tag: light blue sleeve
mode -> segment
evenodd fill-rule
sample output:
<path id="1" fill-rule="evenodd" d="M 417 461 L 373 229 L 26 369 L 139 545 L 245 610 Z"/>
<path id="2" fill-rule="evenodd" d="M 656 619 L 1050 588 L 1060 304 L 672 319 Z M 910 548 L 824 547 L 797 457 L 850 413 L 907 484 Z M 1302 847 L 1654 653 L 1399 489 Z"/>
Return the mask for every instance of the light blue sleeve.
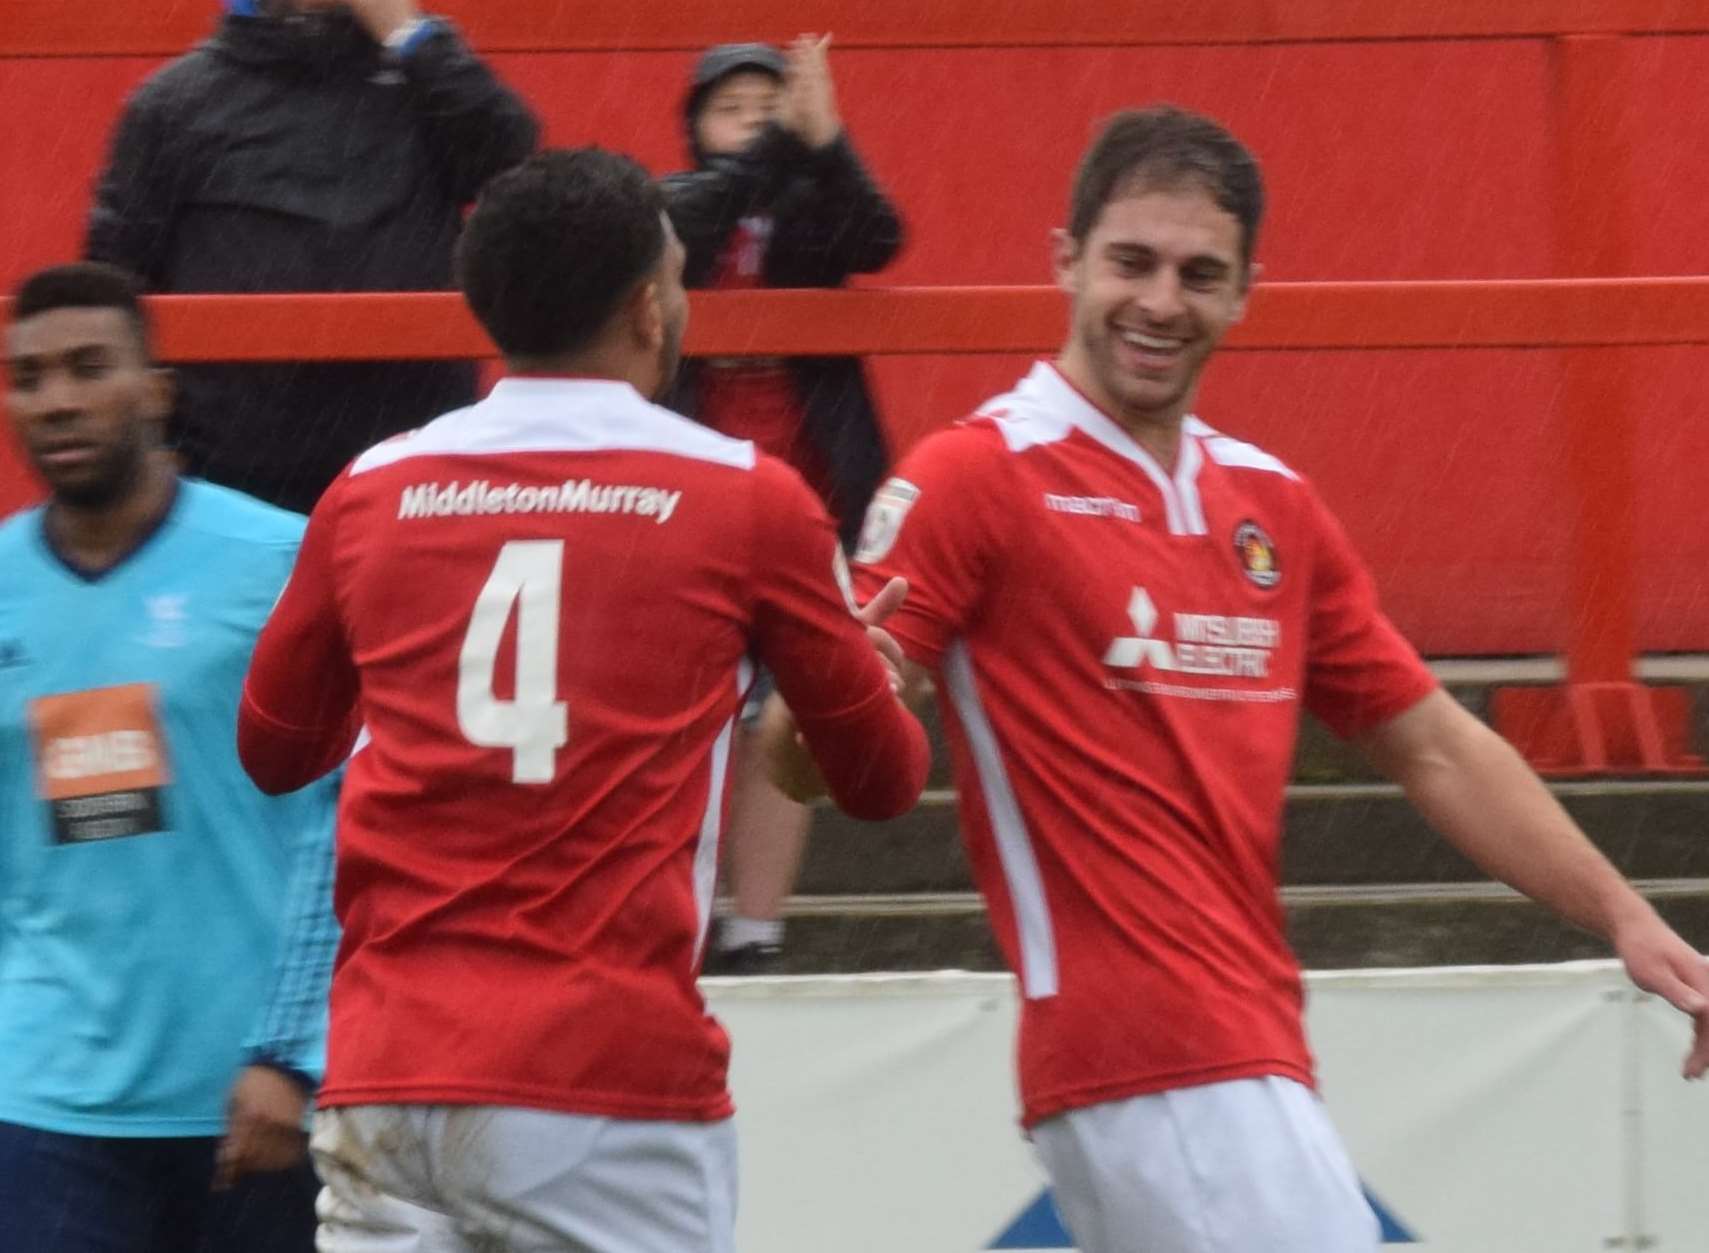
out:
<path id="1" fill-rule="evenodd" d="M 299 820 L 279 954 L 267 1000 L 245 1044 L 246 1058 L 284 1066 L 304 1074 L 318 1086 L 324 1071 L 331 973 L 341 933 L 333 911 L 335 848 L 334 838 L 338 789 L 344 776 L 341 770 L 284 799 L 298 811 Z"/>

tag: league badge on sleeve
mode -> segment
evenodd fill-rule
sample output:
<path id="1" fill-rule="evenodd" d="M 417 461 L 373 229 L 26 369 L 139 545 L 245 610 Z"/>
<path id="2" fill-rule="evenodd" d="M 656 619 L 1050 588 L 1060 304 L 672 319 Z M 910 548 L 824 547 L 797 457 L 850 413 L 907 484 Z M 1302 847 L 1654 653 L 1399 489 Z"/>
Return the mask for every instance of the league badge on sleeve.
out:
<path id="1" fill-rule="evenodd" d="M 833 551 L 833 575 L 851 613 L 858 613 L 860 606 L 857 599 L 847 559 L 841 547 L 835 547 Z"/>
<path id="2" fill-rule="evenodd" d="M 856 561 L 865 564 L 881 561 L 893 548 L 907 514 L 920 496 L 920 488 L 903 479 L 892 477 L 877 491 L 867 511 L 859 543 L 854 555 Z"/>
<path id="3" fill-rule="evenodd" d="M 1235 555 L 1246 577 L 1258 587 L 1268 590 L 1278 585 L 1282 576 L 1278 554 L 1274 542 L 1258 523 L 1249 519 L 1241 522 L 1235 530 L 1233 540 Z"/>

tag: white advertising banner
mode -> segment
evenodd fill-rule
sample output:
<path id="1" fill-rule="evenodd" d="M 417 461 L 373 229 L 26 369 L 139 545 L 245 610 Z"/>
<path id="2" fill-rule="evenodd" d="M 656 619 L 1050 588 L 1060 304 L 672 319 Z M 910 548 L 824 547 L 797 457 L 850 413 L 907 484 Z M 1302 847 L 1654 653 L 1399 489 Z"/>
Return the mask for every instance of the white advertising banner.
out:
<path id="1" fill-rule="evenodd" d="M 1681 1015 L 1632 991 L 1611 962 L 1557 966 L 1334 973 L 1311 976 L 1309 1022 L 1325 1097 L 1383 1220 L 1387 1242 L 1443 1253 L 1602 1253 L 1612 1249 L 1699 1250 L 1709 1245 L 1709 1093 L 1678 1077 L 1688 1031 Z M 1018 1127 L 1012 1065 L 1015 991 L 1007 976 L 948 974 L 705 982 L 708 997 L 735 1040 L 733 1071 L 743 1158 L 739 1248 L 747 1253 L 968 1253 L 978 1249 L 1072 1249 L 1047 1199 L 1047 1182 Z"/>
<path id="2" fill-rule="evenodd" d="M 1321 1089 L 1369 1191 L 1391 1216 L 1391 1226 L 1427 1249 L 1463 1253 L 1591 1253 L 1622 1234 L 1621 1005 L 1608 999 L 1621 994 L 1622 976 L 1615 970 L 1558 967 L 1328 975 L 1312 980 L 1309 1024 L 1319 1057 Z"/>
<path id="3" fill-rule="evenodd" d="M 1630 1214 L 1629 1229 L 1645 1241 L 1625 1244 L 1623 1249 L 1686 1250 L 1709 1249 L 1709 1081 L 1688 1084 L 1680 1078 L 1684 1034 L 1679 1013 L 1654 997 L 1633 998 L 1638 1001 L 1631 1019 L 1632 1045 L 1629 1072 L 1629 1117 L 1635 1129 L 1635 1152 L 1627 1164 L 1626 1196 Z"/>

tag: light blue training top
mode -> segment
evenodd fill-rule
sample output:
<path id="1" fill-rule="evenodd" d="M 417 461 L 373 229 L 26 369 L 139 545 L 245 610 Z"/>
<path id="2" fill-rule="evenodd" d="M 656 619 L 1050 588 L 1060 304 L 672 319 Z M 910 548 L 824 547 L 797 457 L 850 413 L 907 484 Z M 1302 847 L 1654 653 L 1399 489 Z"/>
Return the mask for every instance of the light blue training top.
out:
<path id="1" fill-rule="evenodd" d="M 0 523 L 0 1120 L 54 1131 L 101 1136 L 203 1136 L 223 1131 L 226 1094 L 250 1046 L 318 1079 L 324 1060 L 327 987 L 336 935 L 330 892 L 335 780 L 274 800 L 255 790 L 237 759 L 235 729 L 241 687 L 255 640 L 291 570 L 305 519 L 223 488 L 185 479 L 162 523 L 114 569 L 91 577 L 62 560 L 46 539 L 41 508 Z"/>

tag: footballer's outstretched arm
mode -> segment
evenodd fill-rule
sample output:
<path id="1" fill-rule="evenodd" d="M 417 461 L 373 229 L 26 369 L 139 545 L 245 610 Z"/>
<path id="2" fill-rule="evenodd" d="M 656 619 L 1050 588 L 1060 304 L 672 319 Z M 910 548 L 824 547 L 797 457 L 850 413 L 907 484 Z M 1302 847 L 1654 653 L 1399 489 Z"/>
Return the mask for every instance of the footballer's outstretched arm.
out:
<path id="1" fill-rule="evenodd" d="M 1709 1070 L 1709 965 L 1667 925 L 1589 840 L 1509 744 L 1440 689 L 1411 648 L 1377 608 L 1376 591 L 1345 533 L 1314 494 L 1307 499 L 1317 533 L 1307 702 L 1336 732 L 1358 743 L 1379 770 L 1398 783 L 1428 822 L 1479 867 L 1570 921 L 1609 940 L 1640 987 L 1663 996 L 1695 1020 L 1695 1039 L 1684 1069 L 1693 1078 Z"/>
<path id="2" fill-rule="evenodd" d="M 312 515 L 291 576 L 257 642 L 243 690 L 238 719 L 238 751 L 246 772 L 261 790 L 274 795 L 298 789 L 330 772 L 349 757 L 359 730 L 357 674 L 343 632 L 333 592 L 331 554 L 336 482 Z"/>
<path id="3" fill-rule="evenodd" d="M 929 770 L 929 747 L 923 728 L 896 696 L 893 667 L 881 657 L 882 641 L 875 641 L 854 611 L 840 549 L 829 517 L 799 478 L 779 464 L 765 463 L 755 472 L 765 476 L 757 487 L 755 631 L 760 657 L 775 673 L 779 692 L 834 803 L 854 817 L 875 820 L 897 816 L 916 804 Z"/>
<path id="4" fill-rule="evenodd" d="M 1360 738 L 1361 747 L 1383 772 L 1398 783 L 1429 823 L 1482 869 L 1574 923 L 1610 941 L 1637 986 L 1661 996 L 1694 1019 L 1694 1043 L 1682 1069 L 1690 1079 L 1709 1071 L 1709 963 L 1671 929 L 1590 841 L 1511 746 L 1440 689 Z"/>

